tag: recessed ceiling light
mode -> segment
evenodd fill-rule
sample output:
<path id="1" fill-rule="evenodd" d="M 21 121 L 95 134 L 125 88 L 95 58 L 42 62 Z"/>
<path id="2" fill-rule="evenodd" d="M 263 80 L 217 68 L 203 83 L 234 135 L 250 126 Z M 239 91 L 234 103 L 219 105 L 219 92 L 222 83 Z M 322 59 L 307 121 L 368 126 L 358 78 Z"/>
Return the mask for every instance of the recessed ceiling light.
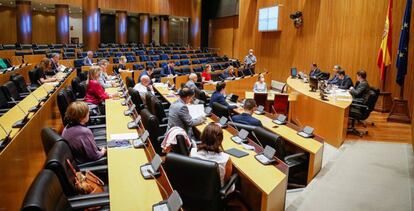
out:
<path id="1" fill-rule="evenodd" d="M 13 4 L 13 1 L 10 1 L 10 4 Z"/>

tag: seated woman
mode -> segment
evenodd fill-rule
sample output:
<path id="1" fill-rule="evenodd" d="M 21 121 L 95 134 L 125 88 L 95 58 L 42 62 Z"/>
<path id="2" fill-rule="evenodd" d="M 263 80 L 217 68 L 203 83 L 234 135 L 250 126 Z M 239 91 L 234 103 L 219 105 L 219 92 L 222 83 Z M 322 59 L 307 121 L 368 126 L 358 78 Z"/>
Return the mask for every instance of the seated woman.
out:
<path id="1" fill-rule="evenodd" d="M 116 73 L 119 74 L 121 72 L 133 72 L 129 70 L 128 70 L 126 66 L 127 60 L 128 59 L 124 56 L 122 56 L 119 58 L 119 62 L 118 69 L 115 69 Z"/>
<path id="2" fill-rule="evenodd" d="M 96 66 L 92 66 L 88 73 L 88 80 L 86 94 L 85 98 L 85 102 L 93 104 L 100 106 L 100 109 L 102 113 L 104 112 L 104 108 L 102 108 L 103 103 L 106 99 L 113 98 L 118 96 L 118 93 L 110 94 L 106 93 L 105 91 L 98 81 L 99 77 L 100 77 L 101 71 L 100 67 Z"/>
<path id="3" fill-rule="evenodd" d="M 114 87 L 118 86 L 118 84 L 112 81 L 111 80 L 112 76 L 111 78 L 107 73 L 107 67 L 109 62 L 107 60 L 103 59 L 98 62 L 98 64 L 101 69 L 101 72 L 98 81 L 104 89 L 105 88 Z"/>
<path id="4" fill-rule="evenodd" d="M 234 67 L 230 65 L 227 69 L 226 68 L 220 76 L 221 79 L 224 80 L 228 78 L 232 78 L 236 77 L 235 73 L 234 72 Z"/>
<path id="5" fill-rule="evenodd" d="M 89 110 L 88 106 L 85 102 L 79 101 L 75 101 L 69 105 L 65 114 L 65 119 L 68 123 L 63 131 L 62 136 L 67 142 L 73 154 L 76 163 L 80 164 L 94 161 L 98 160 L 106 155 L 106 148 L 99 149 L 96 144 L 92 131 L 84 125 L 89 121 Z"/>
<path id="6" fill-rule="evenodd" d="M 198 148 L 192 148 L 190 153 L 190 157 L 194 157 L 215 162 L 218 164 L 219 168 L 221 183 L 222 187 L 230 179 L 232 172 L 232 163 L 229 155 L 223 152 L 222 142 L 223 140 L 223 133 L 222 128 L 218 125 L 214 123 L 209 123 L 205 128 L 201 135 L 200 140 L 201 138 L 201 144 L 196 147 Z"/>
<path id="7" fill-rule="evenodd" d="M 53 76 L 49 77 L 45 76 L 48 74 L 46 73 L 50 73 L 48 75 L 53 72 L 52 69 L 51 61 L 49 59 L 45 58 L 43 59 L 42 59 L 35 72 L 36 76 L 36 81 L 34 81 L 35 84 L 39 86 L 44 83 L 53 82 L 57 81 L 57 78 Z"/>
<path id="8" fill-rule="evenodd" d="M 212 69 L 210 64 L 207 64 L 201 75 L 202 76 L 202 80 L 203 82 L 206 81 L 210 81 L 211 79 L 211 69 Z"/>
<path id="9" fill-rule="evenodd" d="M 267 87 L 265 81 L 264 75 L 263 74 L 259 74 L 258 80 L 254 85 L 253 91 L 256 92 L 267 92 Z"/>

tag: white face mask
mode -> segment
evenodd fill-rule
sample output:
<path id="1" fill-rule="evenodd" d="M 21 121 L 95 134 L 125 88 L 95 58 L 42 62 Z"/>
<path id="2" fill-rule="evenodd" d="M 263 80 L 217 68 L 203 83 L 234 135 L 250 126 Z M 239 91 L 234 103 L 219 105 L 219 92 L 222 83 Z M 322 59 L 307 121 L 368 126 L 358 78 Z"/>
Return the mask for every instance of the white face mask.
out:
<path id="1" fill-rule="evenodd" d="M 253 56 L 253 53 L 251 52 L 248 54 L 251 56 Z"/>
<path id="2" fill-rule="evenodd" d="M 260 78 L 260 82 L 264 82 L 266 80 L 264 78 Z"/>

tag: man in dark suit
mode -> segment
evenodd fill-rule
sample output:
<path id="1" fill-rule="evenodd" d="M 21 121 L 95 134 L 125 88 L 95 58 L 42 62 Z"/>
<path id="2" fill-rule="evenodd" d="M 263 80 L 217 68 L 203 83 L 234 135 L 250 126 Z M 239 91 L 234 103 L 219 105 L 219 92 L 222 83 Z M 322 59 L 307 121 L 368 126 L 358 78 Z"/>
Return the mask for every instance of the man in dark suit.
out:
<path id="1" fill-rule="evenodd" d="M 230 106 L 226 101 L 225 96 L 224 98 L 225 93 L 225 89 L 226 83 L 224 82 L 218 82 L 216 86 L 216 90 L 212 95 L 210 101 L 210 107 L 212 107 L 213 103 L 216 102 L 228 107 L 229 110 L 232 109 L 236 108 L 238 106 Z"/>
<path id="2" fill-rule="evenodd" d="M 87 54 L 87 56 L 83 58 L 83 65 L 86 66 L 92 66 L 93 64 L 93 53 L 92 51 L 88 51 Z"/>
<path id="3" fill-rule="evenodd" d="M 145 75 L 150 76 L 148 77 L 152 78 L 153 70 L 154 70 L 153 67 L 149 66 L 147 66 L 145 70 L 142 72 L 141 73 L 138 78 L 138 84 L 141 80 L 141 77 Z"/>
<path id="4" fill-rule="evenodd" d="M 160 75 L 161 77 L 172 76 L 176 75 L 175 70 L 174 72 L 174 67 L 175 65 L 173 61 L 169 61 L 168 65 L 162 69 Z"/>
<path id="5" fill-rule="evenodd" d="M 321 71 L 318 67 L 316 63 L 313 63 L 311 66 L 311 70 L 309 74 L 310 77 L 314 77 L 317 78 L 321 73 Z"/>
<path id="6" fill-rule="evenodd" d="M 345 70 L 342 70 L 342 69 L 337 72 L 339 81 L 335 84 L 338 85 L 338 88 L 347 90 L 348 89 L 352 87 L 353 85 L 352 79 L 347 75 L 345 74 Z"/>
<path id="7" fill-rule="evenodd" d="M 367 93 L 370 89 L 370 87 L 367 81 L 366 80 L 366 72 L 363 70 L 359 70 L 357 73 L 357 81 L 355 85 L 355 88 L 353 87 L 350 88 L 350 93 L 354 99 L 359 98 L 364 98 Z"/>
<path id="8" fill-rule="evenodd" d="M 249 125 L 258 126 L 262 126 L 262 123 L 257 119 L 253 117 L 252 116 L 253 113 L 255 108 L 256 108 L 256 103 L 254 99 L 246 99 L 243 108 L 244 108 L 244 112 L 238 115 L 233 116 L 232 119 L 234 122 Z"/>
<path id="9" fill-rule="evenodd" d="M 53 75 L 54 75 L 59 72 L 58 67 L 59 69 L 60 63 L 59 65 L 60 54 L 56 53 L 53 53 L 51 56 L 51 60 L 50 58 L 52 71 L 51 73 L 53 73 Z"/>

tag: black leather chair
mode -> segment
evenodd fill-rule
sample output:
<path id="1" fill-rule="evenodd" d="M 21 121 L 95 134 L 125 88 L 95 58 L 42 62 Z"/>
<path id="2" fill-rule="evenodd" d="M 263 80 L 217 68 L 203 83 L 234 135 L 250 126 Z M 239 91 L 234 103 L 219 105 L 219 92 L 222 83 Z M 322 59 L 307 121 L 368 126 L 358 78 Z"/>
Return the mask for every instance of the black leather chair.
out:
<path id="1" fill-rule="evenodd" d="M 146 130 L 148 130 L 148 131 L 150 135 L 150 139 L 156 153 L 161 154 L 162 154 L 161 144 L 162 140 L 162 136 L 164 135 L 166 131 L 167 125 L 165 124 L 160 125 L 158 118 L 154 115 L 150 113 L 148 109 L 143 109 L 140 111 L 140 115 L 142 119 L 142 122 Z"/>
<path id="2" fill-rule="evenodd" d="M 126 84 L 127 88 L 133 88 L 135 86 L 135 82 L 133 78 L 129 76 L 127 76 L 126 79 Z"/>
<path id="3" fill-rule="evenodd" d="M 209 99 L 207 97 L 206 93 L 198 88 L 195 88 L 194 90 L 195 94 L 195 98 L 201 101 L 200 103 L 205 104 L 203 105 L 207 105 L 209 103 Z"/>
<path id="4" fill-rule="evenodd" d="M 67 197 L 63 192 L 62 188 L 56 175 L 50 170 L 45 169 L 40 172 L 32 183 L 29 189 L 26 194 L 25 198 L 22 204 L 21 211 L 38 211 L 61 210 L 86 210 L 87 208 L 102 207 L 103 209 L 107 209 L 109 205 L 109 196 L 97 195 L 93 197 L 86 198 L 77 196 L 73 197 Z"/>
<path id="5" fill-rule="evenodd" d="M 133 89 L 134 88 L 128 88 L 128 92 L 131 97 L 131 101 L 135 104 L 137 112 L 139 113 L 141 110 L 145 108 L 145 106 L 142 100 L 138 91 Z"/>
<path id="6" fill-rule="evenodd" d="M 56 143 L 60 141 L 66 141 L 52 128 L 43 128 L 41 132 L 41 137 L 44 151 L 46 155 L 47 157 L 47 155 L 54 145 Z"/>
<path id="7" fill-rule="evenodd" d="M 227 119 L 230 115 L 230 112 L 228 108 L 226 108 L 228 107 L 217 102 L 214 102 L 212 106 L 212 112 L 216 115 L 221 118 L 221 117 L 225 116 Z"/>
<path id="8" fill-rule="evenodd" d="M 79 98 L 83 99 L 86 95 L 86 86 L 81 85 L 81 81 L 79 77 L 75 77 L 71 82 L 71 84 L 73 91 L 74 92 L 76 97 Z"/>
<path id="9" fill-rule="evenodd" d="M 317 76 L 318 80 L 329 80 L 330 76 L 330 73 L 328 72 L 319 72 L 321 73 Z"/>
<path id="10" fill-rule="evenodd" d="M 187 147 L 186 141 L 184 137 L 181 135 L 177 135 L 176 138 L 177 144 L 171 146 L 171 152 L 172 152 L 186 156 L 189 156 L 191 148 L 191 146 L 189 147 Z"/>
<path id="11" fill-rule="evenodd" d="M 254 137 L 250 137 L 251 136 L 251 132 L 254 131 L 257 126 L 254 126 L 246 124 L 234 122 L 229 121 L 228 124 L 229 125 L 233 127 L 239 131 L 243 129 L 249 132 L 249 136 L 252 140 L 255 140 Z"/>
<path id="12" fill-rule="evenodd" d="M 40 78 L 37 71 L 38 71 L 36 67 L 35 69 L 30 70 L 28 73 L 28 74 L 30 81 L 31 84 L 30 85 L 31 87 L 36 88 L 40 86 L 39 81 Z"/>
<path id="13" fill-rule="evenodd" d="M 10 79 L 16 86 L 17 89 L 21 96 L 22 95 L 29 95 L 28 88 L 27 84 L 23 76 L 18 74 L 15 74 L 11 76 Z M 28 87 L 32 90 L 33 90 L 36 88 Z"/>
<path id="14" fill-rule="evenodd" d="M 168 113 L 168 109 L 164 109 L 164 107 L 162 103 L 157 97 L 152 95 L 150 99 L 150 102 L 146 104 L 152 108 L 150 109 L 153 113 L 158 119 L 160 123 L 166 124 L 168 121 L 168 116 L 167 118 Z M 147 104 L 151 103 L 150 104 L 150 105 Z"/>
<path id="15" fill-rule="evenodd" d="M 7 82 L 1 86 L 2 91 L 4 92 L 5 96 L 8 101 L 12 101 L 12 97 L 17 102 L 22 100 L 23 98 L 24 97 L 20 95 L 15 84 L 11 81 L 9 81 Z"/>
<path id="16" fill-rule="evenodd" d="M 256 127 L 253 132 L 257 138 L 251 139 L 257 142 L 258 140 L 263 148 L 268 145 L 276 150 L 276 157 L 285 162 L 289 167 L 289 173 L 288 182 L 290 186 L 297 187 L 305 187 L 307 179 L 308 162 L 309 158 L 308 154 L 304 153 L 296 153 L 292 154 L 287 152 L 285 146 L 285 140 L 278 135 L 262 127 Z"/>
<path id="17" fill-rule="evenodd" d="M 3 91 L 1 89 L 0 92 L 0 116 L 1 116 L 9 110 L 10 110 L 10 108 L 14 106 L 14 103 L 7 100 L 6 96 L 5 96 Z"/>
<path id="18" fill-rule="evenodd" d="M 220 210 L 224 210 L 228 191 L 235 183 L 237 179 L 237 174 L 233 175 L 228 183 L 221 187 L 219 168 L 217 163 L 210 161 L 193 158 L 173 153 L 168 153 L 165 160 L 164 168 L 168 176 L 170 182 L 173 188 L 178 191 L 183 201 L 183 210 L 207 210 L 211 211 Z"/>
<path id="19" fill-rule="evenodd" d="M 69 197 L 78 195 L 75 186 L 75 176 L 67 163 L 67 159 L 72 164 L 74 168 L 82 172 L 87 171 L 91 171 L 95 173 L 104 181 L 105 185 L 105 190 L 107 190 L 107 158 L 105 157 L 99 160 L 82 164 L 76 164 L 72 153 L 68 145 L 64 141 L 56 142 L 49 152 L 45 162 L 44 168 L 51 170 L 56 174 L 59 179 L 65 195 Z M 104 195 L 108 195 L 107 193 Z"/>
<path id="20" fill-rule="evenodd" d="M 350 120 L 351 124 L 348 129 L 348 133 L 352 133 L 360 136 L 361 137 L 369 132 L 367 131 L 360 131 L 355 128 L 355 125 L 356 121 L 362 121 L 366 120 L 374 109 L 380 93 L 380 90 L 376 88 L 371 88 L 364 97 L 362 101 L 353 101 L 350 107 L 349 117 L 351 121 Z"/>

